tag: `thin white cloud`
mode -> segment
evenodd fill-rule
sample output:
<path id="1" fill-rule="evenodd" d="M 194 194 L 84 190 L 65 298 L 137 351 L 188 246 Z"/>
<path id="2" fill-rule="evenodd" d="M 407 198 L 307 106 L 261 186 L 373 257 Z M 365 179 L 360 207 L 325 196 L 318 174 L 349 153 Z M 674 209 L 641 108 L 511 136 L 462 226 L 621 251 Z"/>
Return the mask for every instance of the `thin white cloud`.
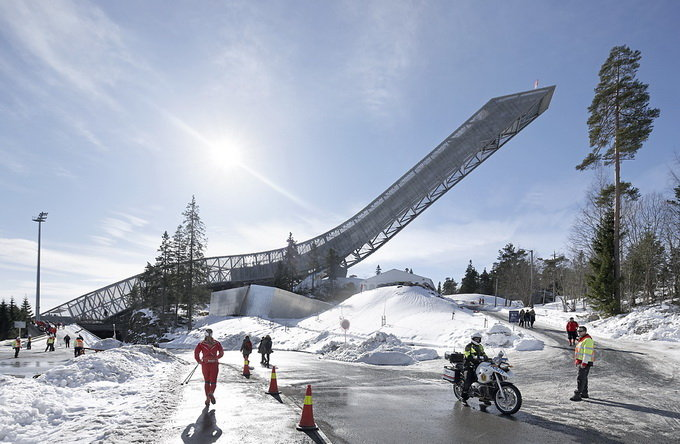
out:
<path id="1" fill-rule="evenodd" d="M 94 99 L 116 107 L 116 101 L 111 93 L 111 88 L 115 86 L 123 74 L 124 69 L 134 66 L 133 60 L 124 46 L 119 27 L 92 3 L 78 3 L 67 0 L 56 0 L 48 3 L 10 1 L 0 2 L 0 20 L 2 32 L 30 65 L 36 63 L 44 69 L 45 78 L 49 82 L 57 82 L 70 87 Z"/>

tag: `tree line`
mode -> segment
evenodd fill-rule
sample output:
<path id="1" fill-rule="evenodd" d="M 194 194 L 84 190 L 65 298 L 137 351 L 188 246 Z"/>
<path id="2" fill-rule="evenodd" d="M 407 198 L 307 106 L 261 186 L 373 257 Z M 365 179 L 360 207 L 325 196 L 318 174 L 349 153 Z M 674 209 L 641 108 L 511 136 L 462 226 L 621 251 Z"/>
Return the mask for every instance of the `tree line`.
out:
<path id="1" fill-rule="evenodd" d="M 649 106 L 648 86 L 636 78 L 642 53 L 625 46 L 615 46 L 601 68 L 587 123 L 591 151 L 575 169 L 581 171 L 592 169 L 597 171 L 594 184 L 587 193 L 585 202 L 572 227 L 567 252 L 531 261 L 525 249 L 509 244 L 501 249 L 490 273 L 478 274 L 470 261 L 459 289 L 454 279 L 446 278 L 440 293 L 446 294 L 475 292 L 485 294 L 493 294 L 530 303 L 547 295 L 564 296 L 565 309 L 574 307 L 576 300 L 588 301 L 594 308 L 608 315 L 621 313 L 638 304 L 680 299 L 680 156 L 671 167 L 668 177 L 673 184 L 667 195 L 656 193 L 644 195 L 631 183 L 621 179 L 621 163 L 625 160 L 632 160 L 652 132 L 654 119 L 660 116 L 660 110 Z M 614 180 L 607 178 L 606 166 L 614 166 Z"/>
<path id="2" fill-rule="evenodd" d="M 14 328 L 14 321 L 23 321 L 29 324 L 34 316 L 32 310 L 32 309 L 27 297 L 25 297 L 21 305 L 22 306 L 17 306 L 13 297 L 10 300 L 9 305 L 3 298 L 0 304 L 0 340 L 17 337 L 18 333 L 18 329 Z"/>

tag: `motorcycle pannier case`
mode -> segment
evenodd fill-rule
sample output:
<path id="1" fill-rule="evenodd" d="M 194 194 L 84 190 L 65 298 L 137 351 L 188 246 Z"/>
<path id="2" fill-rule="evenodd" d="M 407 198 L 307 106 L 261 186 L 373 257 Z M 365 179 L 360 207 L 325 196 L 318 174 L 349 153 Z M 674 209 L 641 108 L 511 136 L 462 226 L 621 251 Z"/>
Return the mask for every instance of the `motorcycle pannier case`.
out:
<path id="1" fill-rule="evenodd" d="M 442 378 L 447 381 L 452 383 L 456 383 L 460 381 L 462 376 L 460 370 L 456 368 L 445 366 L 444 369 L 444 373 L 442 374 Z"/>

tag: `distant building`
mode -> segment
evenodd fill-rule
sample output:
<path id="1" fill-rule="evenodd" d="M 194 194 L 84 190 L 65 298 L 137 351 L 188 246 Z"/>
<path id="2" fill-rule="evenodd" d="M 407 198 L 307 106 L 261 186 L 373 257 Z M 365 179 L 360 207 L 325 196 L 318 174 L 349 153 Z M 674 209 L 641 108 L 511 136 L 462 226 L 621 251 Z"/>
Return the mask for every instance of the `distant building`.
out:
<path id="1" fill-rule="evenodd" d="M 391 269 L 380 274 L 369 278 L 362 281 L 361 285 L 363 290 L 370 290 L 381 287 L 396 285 L 418 285 L 432 290 L 436 290 L 433 281 L 429 278 L 395 269 Z"/>

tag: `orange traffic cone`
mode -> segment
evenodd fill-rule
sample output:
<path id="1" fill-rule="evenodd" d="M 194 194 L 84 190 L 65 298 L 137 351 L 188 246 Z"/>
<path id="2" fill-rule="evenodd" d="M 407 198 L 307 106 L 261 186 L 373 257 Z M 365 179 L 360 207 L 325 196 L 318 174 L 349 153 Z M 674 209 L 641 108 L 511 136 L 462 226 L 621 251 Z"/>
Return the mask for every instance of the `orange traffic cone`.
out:
<path id="1" fill-rule="evenodd" d="M 309 431 L 318 430 L 313 418 L 312 395 L 311 385 L 307 385 L 306 394 L 304 399 L 304 403 L 300 422 L 296 429 L 302 431 Z"/>
<path id="2" fill-rule="evenodd" d="M 248 360 L 244 360 L 243 375 L 245 377 L 248 379 L 250 378 L 250 371 L 249 362 Z"/>
<path id="3" fill-rule="evenodd" d="M 269 389 L 266 393 L 266 394 L 275 395 L 279 395 L 280 393 L 278 389 L 277 381 L 276 368 L 277 367 L 273 366 L 272 369 L 270 384 Z"/>

